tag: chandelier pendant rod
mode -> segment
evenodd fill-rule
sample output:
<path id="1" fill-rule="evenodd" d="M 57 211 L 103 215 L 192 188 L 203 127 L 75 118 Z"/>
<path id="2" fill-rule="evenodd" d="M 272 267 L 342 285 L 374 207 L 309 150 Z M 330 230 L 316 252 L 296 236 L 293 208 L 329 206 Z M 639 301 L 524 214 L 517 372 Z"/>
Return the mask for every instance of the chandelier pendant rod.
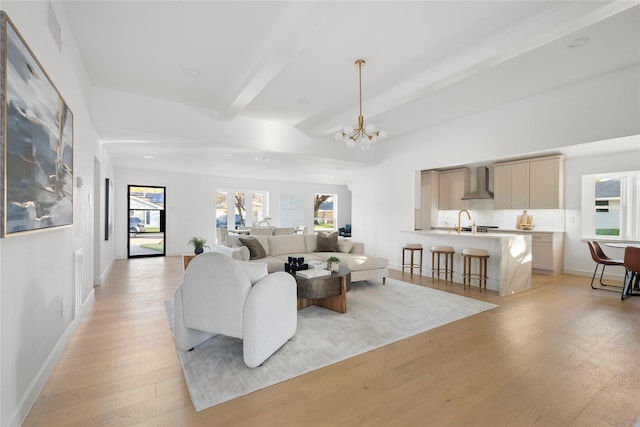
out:
<path id="1" fill-rule="evenodd" d="M 358 130 L 364 132 L 364 119 L 362 111 L 362 79 L 361 75 L 362 67 L 365 63 L 365 60 L 361 59 L 354 61 L 358 67 L 359 71 L 359 110 L 360 114 L 358 120 Z"/>
<path id="2" fill-rule="evenodd" d="M 354 64 L 358 67 L 359 97 L 359 106 L 358 127 L 356 130 L 351 126 L 345 127 L 343 131 L 337 132 L 334 136 L 336 140 L 345 142 L 348 148 L 354 148 L 357 142 L 360 142 L 362 150 L 368 150 L 372 144 L 376 143 L 378 139 L 382 139 L 386 137 L 386 131 L 376 131 L 373 125 L 368 125 L 369 131 L 365 129 L 363 112 L 362 107 L 362 67 L 366 63 L 364 59 L 357 59 Z"/>

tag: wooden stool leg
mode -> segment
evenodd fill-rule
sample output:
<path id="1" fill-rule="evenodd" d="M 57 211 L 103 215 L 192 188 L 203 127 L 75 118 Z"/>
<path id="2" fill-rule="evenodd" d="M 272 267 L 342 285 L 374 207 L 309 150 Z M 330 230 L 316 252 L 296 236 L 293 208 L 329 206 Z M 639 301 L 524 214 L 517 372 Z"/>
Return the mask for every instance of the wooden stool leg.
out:
<path id="1" fill-rule="evenodd" d="M 404 277 L 405 267 L 405 253 L 406 251 L 403 247 L 402 254 L 402 274 Z"/>
<path id="2" fill-rule="evenodd" d="M 412 248 L 410 258 L 410 275 L 411 279 L 413 277 L 414 261 L 414 252 L 415 252 Z"/>
<path id="3" fill-rule="evenodd" d="M 422 273 L 423 255 L 423 251 L 421 248 L 419 251 L 420 258 L 419 271 L 420 276 L 422 277 Z"/>
<path id="4" fill-rule="evenodd" d="M 469 257 L 463 256 L 463 289 L 466 289 L 467 277 L 467 262 L 468 258 Z"/>
<path id="5" fill-rule="evenodd" d="M 486 291 L 487 272 L 487 260 L 488 259 L 484 258 L 482 260 L 483 267 L 482 272 L 482 278 L 484 290 Z"/>
<path id="6" fill-rule="evenodd" d="M 435 281 L 435 252 L 432 252 L 432 258 L 431 262 L 432 268 L 432 282 Z"/>
<path id="7" fill-rule="evenodd" d="M 450 264 L 451 268 L 450 273 L 450 282 L 453 283 L 454 264 L 454 255 L 452 252 L 450 255 Z"/>

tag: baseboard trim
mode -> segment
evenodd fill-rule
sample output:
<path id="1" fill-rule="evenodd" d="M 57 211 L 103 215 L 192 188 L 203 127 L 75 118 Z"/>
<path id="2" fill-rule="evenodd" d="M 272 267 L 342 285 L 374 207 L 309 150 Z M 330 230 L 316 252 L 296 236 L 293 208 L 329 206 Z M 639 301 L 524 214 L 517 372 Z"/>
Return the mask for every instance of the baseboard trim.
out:
<path id="1" fill-rule="evenodd" d="M 57 365 L 70 339 L 77 327 L 88 311 L 95 304 L 95 291 L 92 289 L 82 306 L 81 310 L 76 314 L 75 318 L 71 321 L 58 341 L 23 395 L 16 409 L 10 419 L 10 426 L 16 426 L 22 425 L 26 417 L 53 371 Z"/>
<path id="2" fill-rule="evenodd" d="M 594 271 L 577 270 L 571 269 L 565 269 L 564 272 L 565 274 L 569 274 L 581 276 L 585 276 L 590 278 L 593 277 Z M 620 274 L 611 274 L 606 269 L 602 279 L 615 280 L 622 282 L 624 279 L 624 273 Z M 600 275 L 600 268 L 598 271 L 598 275 L 596 276 L 596 280 L 598 280 Z"/>
<path id="3" fill-rule="evenodd" d="M 113 258 L 107 267 L 102 273 L 100 276 L 98 283 L 94 283 L 94 286 L 98 285 L 102 285 L 102 284 L 104 280 L 110 272 L 114 264 L 115 260 Z"/>

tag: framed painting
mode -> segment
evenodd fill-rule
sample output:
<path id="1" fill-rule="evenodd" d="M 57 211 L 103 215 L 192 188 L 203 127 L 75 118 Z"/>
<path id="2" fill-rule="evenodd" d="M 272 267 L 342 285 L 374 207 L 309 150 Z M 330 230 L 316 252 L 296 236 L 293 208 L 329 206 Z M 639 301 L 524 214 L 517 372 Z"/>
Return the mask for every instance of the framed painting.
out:
<path id="1" fill-rule="evenodd" d="M 113 182 L 110 178 L 105 178 L 105 236 L 104 240 L 107 241 L 109 240 L 113 232 L 113 216 L 114 212 L 113 201 Z"/>
<path id="2" fill-rule="evenodd" d="M 7 15 L 0 11 L 0 54 L 2 63 L 0 81 L 0 115 L 1 147 L 2 189 L 0 237 L 64 226 L 73 225 L 73 115 L 61 95 Z"/>

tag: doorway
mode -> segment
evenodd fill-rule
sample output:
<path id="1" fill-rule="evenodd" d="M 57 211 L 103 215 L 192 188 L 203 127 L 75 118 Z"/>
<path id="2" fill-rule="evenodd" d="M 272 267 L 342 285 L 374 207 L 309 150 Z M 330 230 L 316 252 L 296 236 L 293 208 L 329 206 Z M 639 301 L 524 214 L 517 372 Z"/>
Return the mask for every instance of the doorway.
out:
<path id="1" fill-rule="evenodd" d="M 128 242 L 128 258 L 160 256 L 165 256 L 165 226 L 166 222 L 165 209 L 165 199 L 166 187 L 161 187 L 128 185 L 128 211 L 129 215 Z"/>

